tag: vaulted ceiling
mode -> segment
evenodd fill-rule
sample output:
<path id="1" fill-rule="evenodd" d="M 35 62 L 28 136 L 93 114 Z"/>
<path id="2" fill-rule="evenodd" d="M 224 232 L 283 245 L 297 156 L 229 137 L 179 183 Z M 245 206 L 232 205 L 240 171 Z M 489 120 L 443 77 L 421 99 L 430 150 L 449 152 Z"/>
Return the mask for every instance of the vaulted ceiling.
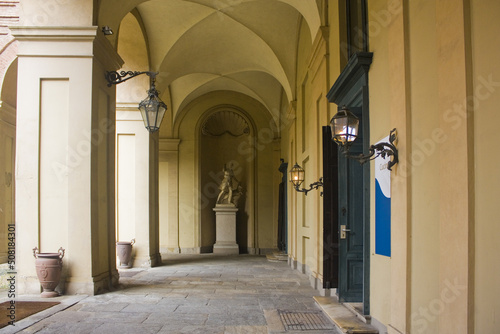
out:
<path id="1" fill-rule="evenodd" d="M 106 0 L 101 2 L 99 10 L 99 26 L 110 26 L 116 33 L 109 37 L 124 60 L 126 69 L 159 71 L 158 88 L 163 96 L 168 96 L 174 115 L 196 98 L 212 91 L 235 91 L 253 98 L 261 103 L 276 117 L 282 100 L 290 101 L 295 100 L 297 48 L 300 29 L 307 29 L 312 41 L 320 25 L 320 20 L 316 0 Z"/>

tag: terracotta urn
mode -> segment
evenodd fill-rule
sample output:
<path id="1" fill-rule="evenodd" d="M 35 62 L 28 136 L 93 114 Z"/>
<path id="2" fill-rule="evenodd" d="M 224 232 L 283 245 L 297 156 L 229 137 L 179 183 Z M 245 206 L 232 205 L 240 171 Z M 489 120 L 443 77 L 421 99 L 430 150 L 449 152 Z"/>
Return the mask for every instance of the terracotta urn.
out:
<path id="1" fill-rule="evenodd" d="M 133 239 L 129 242 L 119 241 L 116 244 L 116 250 L 119 260 L 120 264 L 119 268 L 130 268 L 131 266 L 132 245 L 135 243 L 135 239 Z"/>
<path id="2" fill-rule="evenodd" d="M 62 260 L 66 251 L 61 247 L 58 251 L 58 253 L 39 253 L 37 246 L 33 250 L 33 254 L 36 260 L 35 259 L 36 272 L 41 285 L 43 289 L 40 297 L 47 298 L 60 296 L 55 290 L 60 281 L 62 269 L 63 262 Z"/>

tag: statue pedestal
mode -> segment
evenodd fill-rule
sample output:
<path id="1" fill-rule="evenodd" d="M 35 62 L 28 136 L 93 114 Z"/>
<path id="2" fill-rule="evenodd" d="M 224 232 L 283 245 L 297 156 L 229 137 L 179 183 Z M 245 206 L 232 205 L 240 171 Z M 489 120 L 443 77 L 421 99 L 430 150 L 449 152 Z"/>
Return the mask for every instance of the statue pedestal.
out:
<path id="1" fill-rule="evenodd" d="M 217 204 L 215 208 L 213 209 L 216 214 L 216 243 L 214 244 L 213 251 L 214 254 L 230 255 L 239 254 L 239 247 L 236 241 L 236 214 L 238 210 L 233 204 Z"/>

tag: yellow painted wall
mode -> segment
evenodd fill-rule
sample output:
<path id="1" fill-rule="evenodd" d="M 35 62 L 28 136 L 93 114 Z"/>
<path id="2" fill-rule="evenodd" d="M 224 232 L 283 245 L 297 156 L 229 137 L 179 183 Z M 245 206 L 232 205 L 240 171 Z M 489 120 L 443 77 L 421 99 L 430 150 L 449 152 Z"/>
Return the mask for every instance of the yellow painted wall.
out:
<path id="1" fill-rule="evenodd" d="M 492 333 L 496 331 L 499 306 L 497 301 L 499 272 L 496 262 L 498 226 L 495 199 L 499 194 L 495 168 L 494 147 L 499 138 L 495 126 L 499 123 L 497 107 L 500 102 L 500 70 L 494 65 L 499 53 L 498 21 L 494 16 L 500 9 L 495 1 L 470 1 L 450 1 L 425 1 L 404 3 L 406 7 L 402 14 L 395 11 L 403 1 L 369 1 L 370 51 L 374 51 L 374 60 L 370 72 L 370 108 L 371 142 L 377 141 L 394 126 L 398 126 L 400 157 L 401 161 L 393 175 L 393 213 L 402 219 L 401 210 L 410 212 L 406 220 L 393 219 L 393 258 L 385 258 L 373 254 L 371 261 L 371 316 L 389 327 L 389 333 L 395 332 L 392 326 L 402 332 L 423 333 L 465 333 L 475 329 L 475 333 Z M 398 251 L 405 251 L 404 245 L 400 240 L 408 240 L 404 259 L 395 260 Z M 395 206 L 395 189 L 399 196 L 406 196 L 407 202 Z M 372 209 L 372 232 L 374 228 L 374 210 Z M 404 279 L 405 267 L 409 274 L 408 279 Z M 400 225 L 405 224 L 408 234 Z M 374 238 L 372 234 L 372 254 Z"/>
<path id="2" fill-rule="evenodd" d="M 498 263 L 498 255 L 500 251 L 500 244 L 497 239 L 500 234 L 498 197 L 500 199 L 500 179 L 498 175 L 498 158 L 496 153 L 500 135 L 498 128 L 500 121 L 499 107 L 500 103 L 500 68 L 498 64 L 500 53 L 500 38 L 497 32 L 500 30 L 500 23 L 497 15 L 500 11 L 500 3 L 496 1 L 473 0 L 471 4 L 472 44 L 472 52 L 474 115 L 475 184 L 475 268 L 474 311 L 475 333 L 493 333 L 498 331 L 500 312 L 500 305 L 498 297 L 500 293 L 500 267 Z"/>
<path id="3" fill-rule="evenodd" d="M 435 2 L 411 2 L 405 10 L 400 1 L 374 1 L 369 3 L 370 50 L 375 54 L 369 75 L 370 87 L 370 126 L 371 142 L 375 142 L 386 136 L 393 127 L 397 127 L 399 138 L 400 162 L 392 174 L 393 217 L 392 222 L 392 258 L 375 255 L 375 216 L 374 185 L 372 180 L 371 197 L 371 224 L 372 228 L 371 243 L 372 254 L 371 263 L 371 315 L 383 324 L 393 326 L 399 330 L 438 332 L 438 316 L 428 309 L 439 294 L 439 210 L 440 196 L 439 191 L 431 191 L 433 185 L 439 184 L 439 145 L 443 139 L 439 126 L 440 116 L 437 108 L 437 60 L 436 49 L 427 46 L 436 43 Z M 405 219 L 403 206 L 407 208 L 409 214 Z M 410 270 L 406 279 L 405 270 Z"/>
<path id="4" fill-rule="evenodd" d="M 24 0 L 20 2 L 20 8 L 21 24 L 28 26 L 90 26 L 93 22 L 94 0 L 64 1 L 45 1 L 41 2 L 36 0 Z"/>
<path id="5" fill-rule="evenodd" d="M 289 171 L 296 162 L 305 169 L 305 180 L 301 186 L 307 188 L 312 183 L 318 181 L 323 174 L 322 157 L 322 127 L 329 124 L 330 114 L 330 104 L 327 99 L 326 95 L 330 87 L 328 47 L 330 39 L 329 31 L 326 27 L 317 31 L 315 39 L 311 41 L 309 29 L 306 24 L 302 22 L 299 40 L 297 67 L 298 71 L 297 88 L 297 102 L 290 105 L 282 123 L 287 122 L 281 141 L 281 151 L 288 154 Z M 323 253 L 322 237 L 323 223 L 323 201 L 320 195 L 321 190 L 313 190 L 306 196 L 302 193 L 297 193 L 289 183 L 288 198 L 288 218 L 289 222 L 288 233 L 290 258 L 294 261 L 293 266 L 298 265 L 300 270 L 310 275 L 311 281 L 314 286 L 321 282 L 323 265 L 322 259 Z M 337 61 L 336 72 L 338 76 L 338 61 Z M 338 54 L 332 58 L 338 59 Z M 339 38 L 334 36 L 333 41 Z"/>
<path id="6" fill-rule="evenodd" d="M 440 195 L 439 191 L 430 191 L 430 186 L 439 184 L 440 177 L 439 168 L 440 145 L 444 138 L 439 124 L 440 116 L 437 100 L 438 89 L 437 84 L 437 48 L 428 48 L 429 44 L 436 44 L 436 10 L 434 1 L 410 3 L 409 9 L 410 59 L 411 111 L 411 135 L 412 149 L 410 157 L 408 170 L 411 180 L 412 203 L 411 228 L 412 241 L 411 248 L 412 259 L 411 264 L 411 326 L 415 332 L 438 332 L 438 314 L 434 314 L 434 300 L 439 294 L 439 271 L 440 259 L 436 255 L 439 251 L 439 242 L 440 230 L 438 222 L 439 218 Z"/>
<path id="7" fill-rule="evenodd" d="M 387 10 L 387 5 L 386 1 L 369 1 L 368 6 L 370 28 L 369 41 L 370 51 L 374 53 L 373 61 L 369 73 L 370 128 L 370 142 L 375 142 L 388 135 L 388 130 L 390 130 L 390 109 L 386 107 L 390 97 L 389 77 L 387 74 L 389 70 L 388 47 L 388 33 L 384 23 L 379 21 L 379 13 L 383 12 Z M 370 285 L 370 312 L 372 316 L 382 323 L 388 323 L 390 316 L 391 285 L 390 264 L 390 258 L 379 255 L 375 255 L 375 232 L 371 234 Z M 374 218 L 375 214 L 375 186 L 374 179 L 372 176 L 370 192 L 371 201 L 370 205 L 371 211 L 371 231 L 373 232 L 375 227 L 375 222 Z M 371 175 L 374 175 L 374 169 L 371 165 Z"/>
<path id="8" fill-rule="evenodd" d="M 5 176 L 0 182 L 2 186 L 0 192 L 0 238 L 5 241 L 0 242 L 0 263 L 7 263 L 8 249 L 8 225 L 15 222 L 14 198 L 15 176 L 15 143 L 16 105 L 17 67 L 17 59 L 9 67 L 6 73 L 2 84 L 0 114 L 0 174 Z"/>

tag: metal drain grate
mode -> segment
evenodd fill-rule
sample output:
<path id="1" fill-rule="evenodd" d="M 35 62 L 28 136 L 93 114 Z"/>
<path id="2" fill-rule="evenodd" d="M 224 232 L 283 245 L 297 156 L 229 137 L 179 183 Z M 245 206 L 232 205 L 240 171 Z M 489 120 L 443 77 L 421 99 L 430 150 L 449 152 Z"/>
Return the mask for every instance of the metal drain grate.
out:
<path id="1" fill-rule="evenodd" d="M 279 315 L 282 322 L 284 326 L 286 331 L 291 330 L 298 330 L 302 331 L 313 330 L 325 330 L 334 329 L 333 325 L 324 315 L 321 311 L 298 311 L 282 310 L 278 310 Z"/>

